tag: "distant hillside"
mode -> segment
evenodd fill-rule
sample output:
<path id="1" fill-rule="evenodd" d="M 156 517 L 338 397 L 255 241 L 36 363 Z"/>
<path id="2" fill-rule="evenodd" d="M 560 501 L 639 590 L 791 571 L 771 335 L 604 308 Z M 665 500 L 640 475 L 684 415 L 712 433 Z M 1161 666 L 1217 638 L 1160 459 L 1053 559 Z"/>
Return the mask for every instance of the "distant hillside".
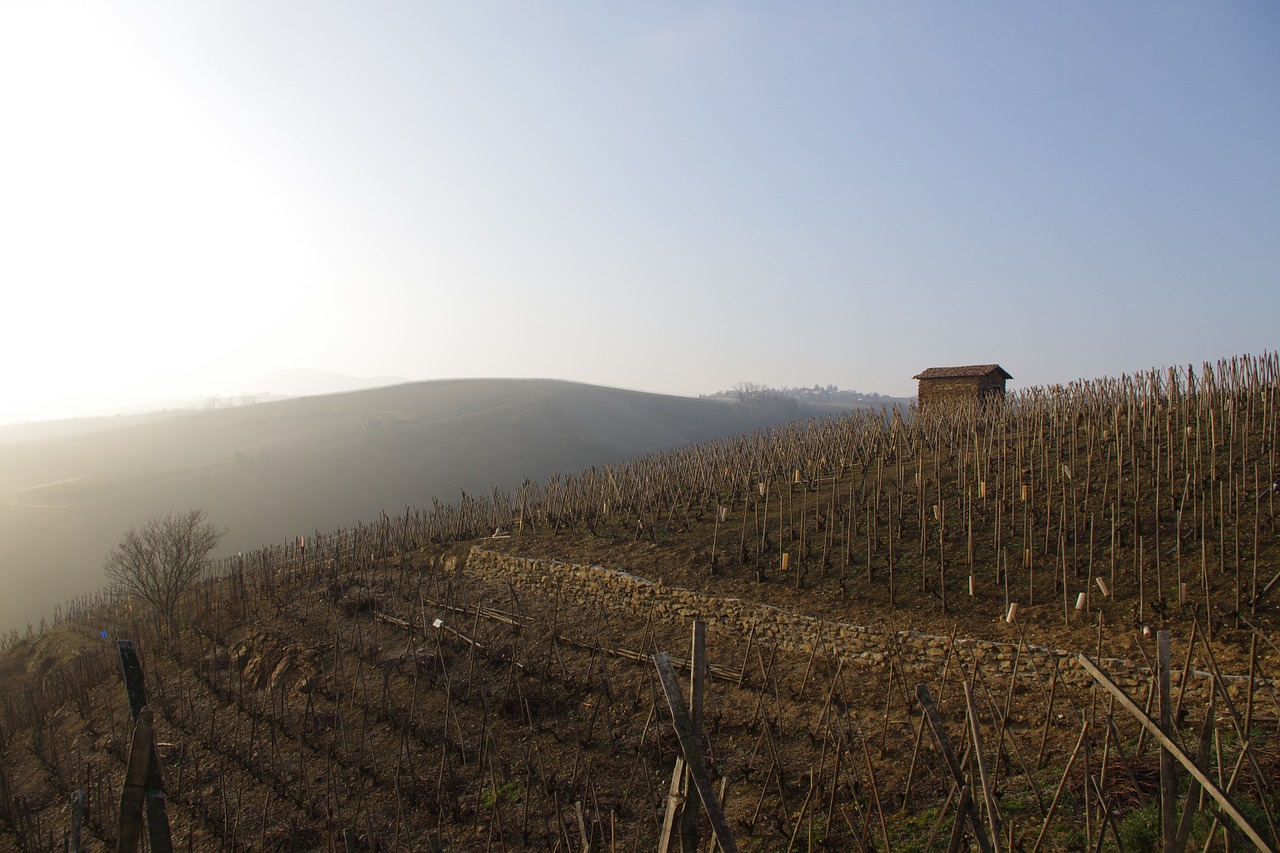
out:
<path id="1" fill-rule="evenodd" d="M 150 417 L 165 413 L 240 406 L 295 397 L 348 392 L 411 382 L 408 378 L 392 375 L 362 377 L 304 368 L 290 368 L 257 375 L 251 378 L 218 383 L 218 387 L 211 386 L 208 380 L 189 377 L 171 380 L 168 387 L 128 391 L 106 391 L 96 394 L 69 395 L 33 409 L 26 409 L 12 400 L 6 401 L 13 409 L 0 408 L 0 444 L 19 438 L 44 437 L 55 431 L 84 432 L 99 428 L 114 418 L 143 416 Z M 188 389 L 179 392 L 178 385 Z"/>
<path id="2" fill-rule="evenodd" d="M 409 383 L 409 378 L 391 375 L 371 377 L 359 377 L 305 368 L 289 368 L 262 374 L 248 381 L 245 393 L 293 397 L 346 392 Z"/>
<path id="3" fill-rule="evenodd" d="M 102 559 L 126 529 L 170 508 L 209 507 L 214 523 L 228 529 L 221 554 L 231 553 L 404 510 L 407 505 L 430 506 L 433 496 L 451 502 L 464 490 L 474 495 L 532 480 L 748 430 L 793 416 L 713 400 L 682 398 L 546 380 L 459 380 L 401 384 L 377 389 L 208 410 L 66 421 L 0 429 L 0 572 L 6 592 L 0 599 L 0 630 L 38 620 L 61 601 L 100 587 Z"/>

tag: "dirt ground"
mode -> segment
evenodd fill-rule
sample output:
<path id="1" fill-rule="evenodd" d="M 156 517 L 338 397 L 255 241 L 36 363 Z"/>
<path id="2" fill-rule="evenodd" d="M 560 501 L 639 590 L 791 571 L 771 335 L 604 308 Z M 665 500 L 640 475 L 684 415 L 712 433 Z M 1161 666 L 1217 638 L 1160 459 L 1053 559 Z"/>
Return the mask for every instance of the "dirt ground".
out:
<path id="1" fill-rule="evenodd" d="M 445 566 L 465 545 L 436 548 L 370 568 L 334 567 L 325 574 L 279 580 L 268 589 L 229 583 L 211 593 L 177 646 L 166 650 L 135 626 L 147 675 L 173 831 L 180 850 L 332 850 L 349 842 L 359 850 L 656 849 L 678 750 L 670 712 L 648 654 L 688 655 L 689 625 L 613 614 L 599 604 L 522 595 Z M 713 786 L 724 795 L 726 817 L 741 850 L 918 850 L 945 845 L 953 823 L 948 780 L 909 694 L 914 688 L 892 667 L 847 667 L 822 656 L 796 655 L 721 633 L 709 637 L 704 749 Z M 6 807 L 0 849 L 61 850 L 70 822 L 69 792 L 87 790 L 86 849 L 107 849 L 115 836 L 115 808 L 129 743 L 130 715 L 111 640 L 82 625 L 25 645 L 6 657 L 4 748 Z M 1115 806 L 1115 831 L 1133 831 L 1156 790 L 1156 755 L 1149 741 L 1139 750 L 1136 724 L 1117 712 L 1113 731 L 1093 694 L 1039 679 L 1011 682 L 994 674 L 972 681 L 974 699 L 1005 834 L 1015 849 L 1031 848 L 1079 735 L 1082 714 L 1096 724 L 1085 761 L 1095 775 L 1110 761 L 1104 784 Z M 889 611 L 872 592 L 813 567 L 802 581 L 777 572 L 758 584 L 753 566 L 724 562 L 712 577 L 707 546 L 544 535 L 485 540 L 482 546 L 525 556 L 598 564 L 718 596 L 748 598 L 824 619 L 1014 641 L 1017 629 L 981 608 L 908 597 L 900 611 Z M 1094 843 L 1103 825 L 1083 808 L 1084 775 L 1069 774 L 1043 849 L 1079 849 Z M 1061 610 L 1043 606 L 1021 610 L 1028 642 L 1095 651 L 1097 622 L 1061 626 Z M 962 675 L 948 654 L 928 683 L 958 753 L 968 741 Z M 1260 706 L 1255 744 L 1266 772 L 1280 774 L 1274 719 Z M 1104 654 L 1127 657 L 1144 641 L 1119 619 L 1103 626 Z M 1240 642 L 1226 636 L 1214 641 L 1223 670 L 1240 672 Z M 1188 740 L 1205 714 L 1193 708 L 1183 729 Z"/>

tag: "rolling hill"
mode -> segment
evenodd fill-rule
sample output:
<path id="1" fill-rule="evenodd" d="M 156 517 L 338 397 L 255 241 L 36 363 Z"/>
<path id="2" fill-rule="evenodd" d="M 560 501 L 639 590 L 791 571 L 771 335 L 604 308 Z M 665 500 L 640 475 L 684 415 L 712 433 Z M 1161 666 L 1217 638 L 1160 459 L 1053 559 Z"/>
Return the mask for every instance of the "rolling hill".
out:
<path id="1" fill-rule="evenodd" d="M 0 573 L 7 593 L 0 599 L 0 630 L 23 626 L 51 612 L 57 603 L 100 587 L 102 559 L 126 529 L 170 508 L 205 507 L 226 532 L 220 556 L 405 510 L 409 506 L 513 487 L 522 482 L 731 434 L 778 422 L 786 413 L 716 401 L 675 397 L 548 380 L 454 380 L 416 383 L 212 410 L 64 421 L 0 429 Z"/>

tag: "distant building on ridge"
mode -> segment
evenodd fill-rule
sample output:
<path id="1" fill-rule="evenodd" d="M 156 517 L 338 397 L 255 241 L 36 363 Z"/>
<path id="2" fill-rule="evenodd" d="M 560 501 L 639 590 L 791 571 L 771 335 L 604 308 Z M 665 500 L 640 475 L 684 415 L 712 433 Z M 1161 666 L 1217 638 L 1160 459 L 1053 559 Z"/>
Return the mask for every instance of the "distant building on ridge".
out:
<path id="1" fill-rule="evenodd" d="M 918 406 L 922 409 L 946 401 L 1004 399 L 1006 381 L 1013 378 L 998 364 L 929 368 L 913 377 L 918 380 Z"/>

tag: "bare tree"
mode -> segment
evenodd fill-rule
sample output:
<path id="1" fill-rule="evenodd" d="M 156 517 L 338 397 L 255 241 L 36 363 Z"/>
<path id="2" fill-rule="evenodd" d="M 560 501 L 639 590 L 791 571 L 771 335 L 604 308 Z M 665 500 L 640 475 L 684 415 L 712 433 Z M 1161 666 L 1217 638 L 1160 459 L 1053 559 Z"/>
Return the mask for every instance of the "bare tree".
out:
<path id="1" fill-rule="evenodd" d="M 181 595 L 201 573 L 209 553 L 216 547 L 224 532 L 208 522 L 208 510 L 202 508 L 170 513 L 149 520 L 140 528 L 130 529 L 117 547 L 110 552 L 105 562 L 105 572 L 112 583 L 122 591 L 150 604 L 163 622 L 170 640 L 177 635 L 176 608 Z"/>
<path id="2" fill-rule="evenodd" d="M 745 404 L 758 398 L 764 394 L 768 389 L 764 385 L 744 381 L 736 384 L 733 389 L 737 397 L 739 403 Z"/>

